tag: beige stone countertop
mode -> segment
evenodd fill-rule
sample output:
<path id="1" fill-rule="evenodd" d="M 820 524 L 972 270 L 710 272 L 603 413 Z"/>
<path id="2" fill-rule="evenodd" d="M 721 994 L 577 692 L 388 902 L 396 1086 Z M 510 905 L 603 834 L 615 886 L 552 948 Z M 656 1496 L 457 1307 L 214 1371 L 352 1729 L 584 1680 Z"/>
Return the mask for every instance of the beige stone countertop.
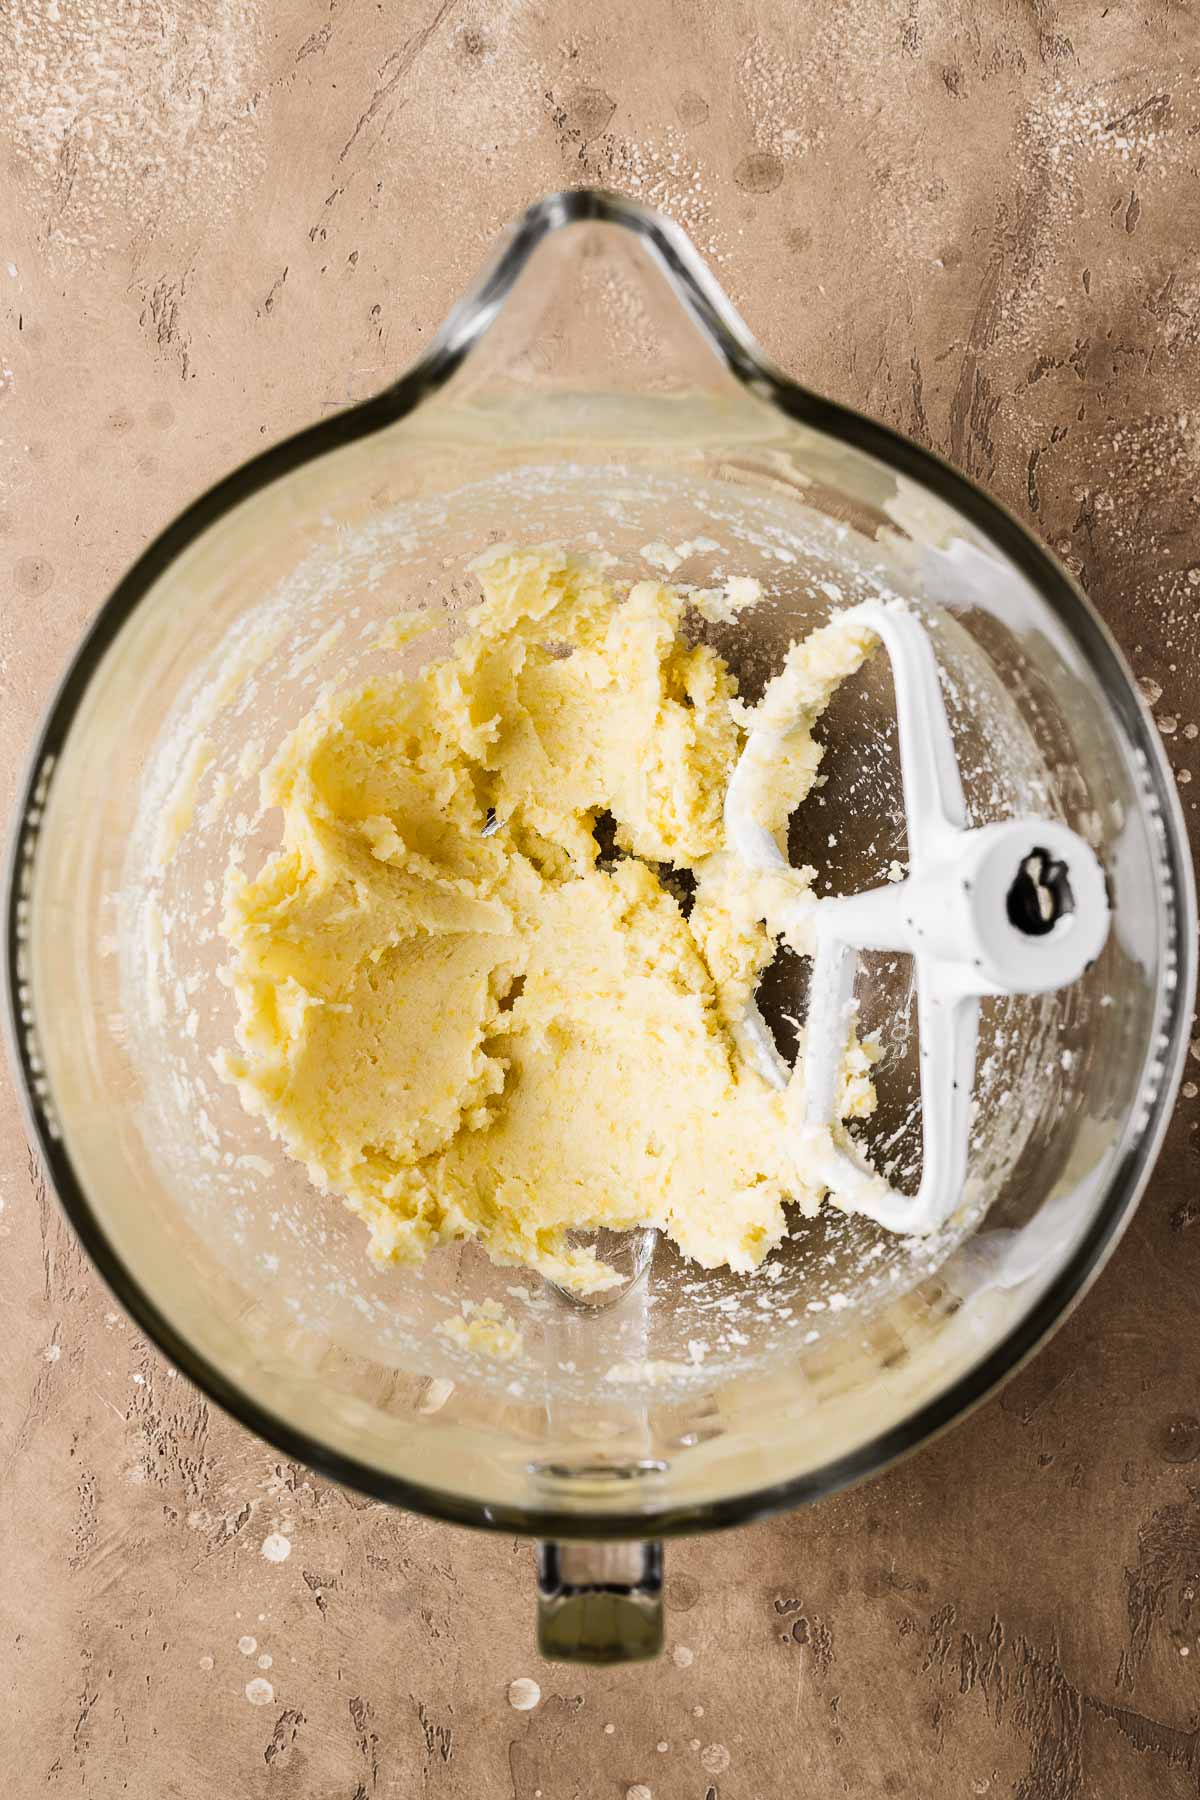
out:
<path id="1" fill-rule="evenodd" d="M 279 0 L 10 0 L 0 11 L 0 796 L 7 814 L 34 723 L 83 626 L 140 546 L 201 488 L 261 446 L 381 385 L 417 355 L 502 228 L 529 199 L 569 183 L 604 183 L 663 207 L 687 228 L 768 350 L 793 373 L 943 452 L 1000 496 L 1072 565 L 1132 659 L 1184 785 L 1200 761 L 1200 9 L 1190 0 L 591 0 Z M 816 1509 L 668 1549 L 669 1651 L 651 1668 L 590 1671 L 539 1663 L 533 1646 L 532 1547 L 397 1514 L 291 1466 L 211 1407 L 138 1338 L 91 1271 L 28 1152 L 15 1096 L 0 1086 L 0 1724 L 9 1794 L 370 1800 L 405 1796 L 710 1800 L 1013 1796 L 1015 1800 L 1173 1800 L 1200 1792 L 1200 1171 L 1195 1062 L 1155 1178 L 1112 1264 L 1064 1330 L 997 1399 L 892 1474 Z M 272 1562 L 261 1546 L 286 1517 L 292 1554 Z M 510 1681 L 538 1681 L 538 1705 L 513 1708 Z"/>

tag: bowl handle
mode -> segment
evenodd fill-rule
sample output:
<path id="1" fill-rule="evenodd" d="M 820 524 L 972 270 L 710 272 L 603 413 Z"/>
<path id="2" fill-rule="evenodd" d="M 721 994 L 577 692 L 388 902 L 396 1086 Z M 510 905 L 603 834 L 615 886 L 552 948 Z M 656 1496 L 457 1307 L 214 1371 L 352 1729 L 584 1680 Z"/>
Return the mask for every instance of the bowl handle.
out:
<path id="1" fill-rule="evenodd" d="M 596 1664 L 638 1661 L 653 1658 L 661 1652 L 663 1640 L 662 1582 L 662 1542 L 654 1540 L 643 1542 L 543 1542 L 538 1545 L 538 1647 L 546 1659 Z"/>

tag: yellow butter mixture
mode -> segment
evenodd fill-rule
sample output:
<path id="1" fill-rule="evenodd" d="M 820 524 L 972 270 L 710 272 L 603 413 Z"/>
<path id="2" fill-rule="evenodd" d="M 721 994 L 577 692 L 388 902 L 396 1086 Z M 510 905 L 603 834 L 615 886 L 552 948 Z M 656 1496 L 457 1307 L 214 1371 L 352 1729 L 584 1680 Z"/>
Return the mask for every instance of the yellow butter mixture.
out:
<path id="1" fill-rule="evenodd" d="M 811 1215 L 823 1199 L 799 1153 L 799 1083 L 776 1089 L 739 1051 L 738 1027 L 776 943 L 775 909 L 809 887 L 811 870 L 756 884 L 725 848 L 723 800 L 752 718 L 788 717 L 780 755 L 755 793 L 756 818 L 784 844 L 788 817 L 817 779 L 821 751 L 810 730 L 838 684 L 870 653 L 870 632 L 834 620 L 794 648 L 752 715 L 721 657 L 682 632 L 688 597 L 658 580 L 615 584 L 592 562 L 560 551 L 499 549 L 474 565 L 484 595 L 450 654 L 413 678 L 385 676 L 323 698 L 292 732 L 263 776 L 263 803 L 281 809 L 281 845 L 254 877 L 228 871 L 223 931 L 231 948 L 238 1044 L 220 1059 L 221 1070 L 320 1189 L 337 1193 L 367 1223 L 375 1256 L 410 1263 L 450 1240 L 476 1239 L 496 1262 L 526 1266 L 581 1292 L 615 1280 L 582 1235 L 597 1228 L 659 1227 L 700 1266 L 752 1270 L 786 1233 L 788 1203 Z M 851 1042 L 841 1085 L 844 1118 L 871 1111 L 870 1052 Z"/>

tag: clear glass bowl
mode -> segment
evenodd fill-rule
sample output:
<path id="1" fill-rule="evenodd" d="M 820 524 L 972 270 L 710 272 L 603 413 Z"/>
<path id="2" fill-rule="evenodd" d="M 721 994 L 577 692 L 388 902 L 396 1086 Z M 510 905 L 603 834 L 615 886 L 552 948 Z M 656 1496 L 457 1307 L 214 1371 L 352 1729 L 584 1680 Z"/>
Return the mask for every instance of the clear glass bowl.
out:
<path id="1" fill-rule="evenodd" d="M 532 208 L 418 366 L 383 393 L 266 452 L 200 499 L 147 550 L 100 612 L 48 714 L 17 823 L 8 906 L 13 1041 L 36 1134 L 61 1199 L 98 1267 L 143 1330 L 207 1393 L 282 1450 L 377 1496 L 451 1520 L 559 1538 L 546 1594 L 576 1595 L 570 1540 L 621 1540 L 726 1525 L 828 1493 L 912 1448 L 982 1397 L 1060 1319 L 1111 1250 L 1145 1182 L 1175 1092 L 1192 1004 L 1195 907 L 1177 800 L 1155 733 L 1121 658 L 1090 606 L 1047 552 L 963 476 L 883 427 L 810 394 L 769 365 L 678 229 L 619 197 L 574 191 Z M 647 544 L 684 549 L 676 579 L 753 574 L 768 597 L 732 626 L 706 628 L 752 696 L 795 638 L 844 599 L 898 593 L 921 605 L 932 626 L 973 823 L 1029 812 L 1060 817 L 1094 845 L 1108 877 L 1114 924 L 1100 962 L 1062 993 L 985 1003 L 967 1202 L 957 1224 L 932 1238 L 901 1238 L 830 1210 L 787 1242 L 774 1282 L 702 1273 L 644 1235 L 617 1247 L 631 1279 L 611 1306 L 583 1307 L 466 1247 L 411 1271 L 370 1265 L 358 1221 L 312 1188 L 212 1071 L 209 1057 L 234 1036 L 218 923 L 222 872 L 236 844 L 251 869 L 274 842 L 274 818 L 257 816 L 257 769 L 328 678 L 361 678 L 396 658 L 374 646 L 379 622 L 404 609 L 433 608 L 438 626 L 406 651 L 410 666 L 445 651 L 474 595 L 465 562 L 497 539 L 608 550 L 619 574 L 644 574 Z M 795 823 L 795 853 L 819 865 L 819 890 L 850 892 L 879 881 L 905 850 L 889 673 L 878 656 L 827 715 L 828 786 Z M 899 1184 L 916 1185 L 920 1152 L 910 980 L 902 958 L 864 958 L 859 999 L 887 1048 L 871 1142 Z M 493 1298 L 523 1330 L 522 1354 L 505 1363 L 457 1346 L 434 1330 L 466 1301 Z M 804 966 L 781 956 L 763 988 L 773 1018 L 803 1011 Z M 155 846 L 195 775 L 195 809 L 165 870 Z M 638 1585 L 608 1554 L 600 1592 Z M 546 1643 L 578 1650 L 578 1620 Z"/>

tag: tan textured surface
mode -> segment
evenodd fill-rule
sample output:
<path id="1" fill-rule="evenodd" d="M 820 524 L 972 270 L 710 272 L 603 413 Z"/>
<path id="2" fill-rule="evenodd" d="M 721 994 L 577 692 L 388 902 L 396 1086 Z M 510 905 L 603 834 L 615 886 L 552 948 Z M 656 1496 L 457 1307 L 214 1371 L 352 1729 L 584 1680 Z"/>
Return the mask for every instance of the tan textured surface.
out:
<path id="1" fill-rule="evenodd" d="M 391 375 L 423 344 L 500 225 L 530 196 L 566 182 L 599 178 L 664 204 L 689 226 L 768 347 L 789 367 L 945 451 L 992 486 L 1073 562 L 1148 682 L 1177 763 L 1196 770 L 1200 639 L 1200 13 L 1184 0 L 1057 5 L 1047 0 L 740 0 L 731 6 L 596 4 L 568 9 L 519 0 L 263 5 L 258 20 L 236 0 L 167 0 L 137 12 L 117 0 L 13 0 L 0 15 L 0 796 L 7 807 L 32 723 L 83 622 L 145 538 L 231 462 Z M 530 1548 L 455 1532 L 370 1505 L 286 1465 L 199 1400 L 116 1317 L 29 1163 L 13 1098 L 3 1092 L 0 1176 L 4 1330 L 0 1350 L 0 1716 L 16 1794 L 165 1795 L 618 1797 L 640 1782 L 659 1800 L 842 1795 L 1186 1796 L 1200 1787 L 1199 1206 L 1195 1092 L 1184 1099 L 1156 1180 L 1115 1262 L 1071 1324 L 998 1401 L 897 1473 L 819 1510 L 670 1551 L 671 1657 L 649 1672 L 583 1673 L 538 1665 L 531 1645 Z M 507 1684 L 528 1675 L 542 1684 L 534 1711 L 510 1708 Z M 286 1525 L 289 1560 L 265 1560 L 262 1540 Z M 248 1704 L 246 1683 L 262 1678 L 271 1703 Z"/>

